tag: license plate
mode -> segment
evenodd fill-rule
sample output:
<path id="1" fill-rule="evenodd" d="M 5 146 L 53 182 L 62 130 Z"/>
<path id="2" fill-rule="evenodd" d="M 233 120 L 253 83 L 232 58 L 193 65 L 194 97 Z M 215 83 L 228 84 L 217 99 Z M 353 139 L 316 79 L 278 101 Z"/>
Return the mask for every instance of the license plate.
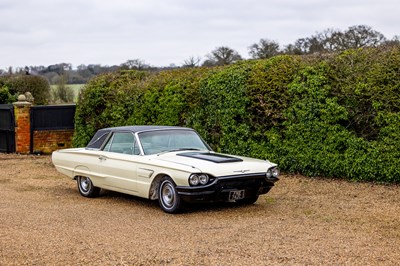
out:
<path id="1" fill-rule="evenodd" d="M 237 190 L 233 191 L 230 191 L 229 196 L 229 200 L 239 200 L 244 198 L 245 194 L 245 190 Z"/>

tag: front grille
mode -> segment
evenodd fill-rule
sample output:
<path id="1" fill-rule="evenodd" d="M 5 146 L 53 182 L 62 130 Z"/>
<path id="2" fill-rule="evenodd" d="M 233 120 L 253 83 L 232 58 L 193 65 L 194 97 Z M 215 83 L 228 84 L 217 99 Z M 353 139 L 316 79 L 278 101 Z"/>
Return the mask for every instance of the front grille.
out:
<path id="1" fill-rule="evenodd" d="M 248 174 L 246 175 L 240 175 L 221 177 L 218 178 L 218 185 L 223 189 L 235 189 L 254 188 L 258 188 L 266 183 L 265 174 Z"/>
<path id="2" fill-rule="evenodd" d="M 205 186 L 196 186 L 192 187 L 184 186 L 180 186 L 176 187 L 179 194 L 185 201 L 192 202 L 196 202 L 207 201 L 211 202 L 218 201 L 229 201 L 229 196 L 232 191 L 244 190 L 245 198 L 251 198 L 268 192 L 274 185 L 273 181 L 267 179 L 265 173 L 260 173 L 258 174 L 246 174 L 220 177 L 216 177 L 214 181 Z"/>

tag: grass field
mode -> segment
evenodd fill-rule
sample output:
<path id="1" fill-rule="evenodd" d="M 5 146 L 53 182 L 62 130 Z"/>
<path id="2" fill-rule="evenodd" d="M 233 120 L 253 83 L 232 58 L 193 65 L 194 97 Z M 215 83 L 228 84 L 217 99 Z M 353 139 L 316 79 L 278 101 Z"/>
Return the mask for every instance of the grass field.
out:
<path id="1" fill-rule="evenodd" d="M 77 98 L 81 89 L 82 89 L 85 84 L 66 84 L 66 87 L 71 88 L 73 90 L 74 94 L 74 102 L 78 101 L 77 100 Z M 54 91 L 57 87 L 59 85 L 50 85 L 51 92 L 52 91 Z"/>

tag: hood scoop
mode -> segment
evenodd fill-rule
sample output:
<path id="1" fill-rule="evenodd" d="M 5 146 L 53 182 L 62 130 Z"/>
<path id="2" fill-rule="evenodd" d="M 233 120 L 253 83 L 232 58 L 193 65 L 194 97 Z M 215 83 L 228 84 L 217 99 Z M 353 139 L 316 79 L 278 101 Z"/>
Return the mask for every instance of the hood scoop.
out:
<path id="1" fill-rule="evenodd" d="M 244 161 L 242 159 L 225 155 L 213 153 L 195 152 L 188 152 L 184 153 L 180 153 L 176 155 L 186 157 L 203 160 L 209 161 L 215 163 L 225 163 L 240 162 Z"/>

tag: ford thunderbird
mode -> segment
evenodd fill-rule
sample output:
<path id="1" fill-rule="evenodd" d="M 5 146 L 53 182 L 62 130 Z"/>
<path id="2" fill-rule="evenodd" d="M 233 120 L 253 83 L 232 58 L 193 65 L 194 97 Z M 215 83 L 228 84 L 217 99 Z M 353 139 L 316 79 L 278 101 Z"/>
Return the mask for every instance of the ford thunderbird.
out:
<path id="1" fill-rule="evenodd" d="M 279 173 L 277 165 L 268 161 L 224 154 L 213 152 L 197 132 L 190 128 L 163 126 L 126 126 L 122 127 L 107 128 L 98 130 L 86 147 L 65 149 L 53 152 L 52 161 L 58 171 L 77 181 L 77 186 L 80 194 L 85 197 L 94 197 L 98 195 L 101 189 L 115 191 L 158 201 L 162 210 L 168 213 L 176 213 L 182 210 L 183 205 L 187 203 L 227 201 L 251 204 L 257 201 L 259 195 L 267 193 L 278 179 Z"/>

